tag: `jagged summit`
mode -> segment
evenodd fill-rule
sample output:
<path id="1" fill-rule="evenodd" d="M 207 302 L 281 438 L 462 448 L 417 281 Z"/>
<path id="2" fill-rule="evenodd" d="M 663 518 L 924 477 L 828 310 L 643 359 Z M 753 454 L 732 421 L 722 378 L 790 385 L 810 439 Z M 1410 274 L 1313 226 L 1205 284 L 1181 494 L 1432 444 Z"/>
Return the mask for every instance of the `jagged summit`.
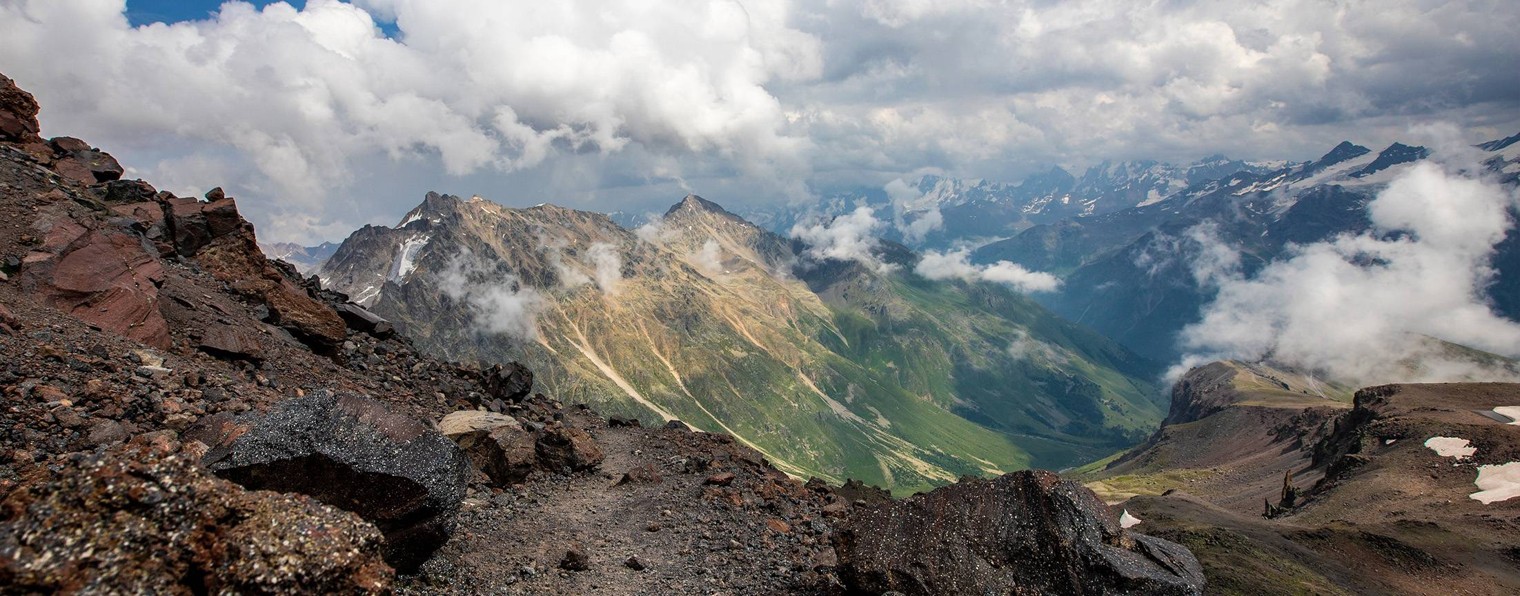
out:
<path id="1" fill-rule="evenodd" d="M 1343 141 L 1319 159 L 1311 164 L 1310 169 L 1321 168 L 1361 156 L 1371 152 L 1370 148 L 1355 144 L 1350 141 Z"/>
<path id="2" fill-rule="evenodd" d="M 665 216 L 668 217 L 684 209 L 689 209 L 716 213 L 733 217 L 737 217 L 717 203 L 708 200 L 695 194 L 688 194 L 680 201 L 666 211 Z"/>
<path id="3" fill-rule="evenodd" d="M 1499 151 L 1514 145 L 1520 141 L 1520 132 L 1513 135 L 1502 139 L 1485 142 L 1478 145 L 1478 147 L 1487 151 Z"/>
<path id="4" fill-rule="evenodd" d="M 1377 159 L 1361 170 L 1350 175 L 1354 178 L 1362 178 L 1396 165 L 1415 161 L 1426 158 L 1430 152 L 1424 147 L 1407 145 L 1395 142 L 1378 154 Z"/>
<path id="5" fill-rule="evenodd" d="M 454 211 L 463 201 L 457 196 L 429 191 L 419 205 L 408 212 L 395 228 L 402 228 L 416 221 L 425 220 L 436 222 L 446 215 Z"/>

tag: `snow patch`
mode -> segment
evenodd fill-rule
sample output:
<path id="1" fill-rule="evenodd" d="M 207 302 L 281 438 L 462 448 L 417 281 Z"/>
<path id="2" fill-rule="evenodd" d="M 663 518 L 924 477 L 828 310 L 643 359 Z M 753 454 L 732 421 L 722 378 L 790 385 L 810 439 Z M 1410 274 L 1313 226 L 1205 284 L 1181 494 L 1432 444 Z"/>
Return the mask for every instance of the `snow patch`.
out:
<path id="1" fill-rule="evenodd" d="M 391 270 L 387 277 L 387 281 L 399 281 L 416 269 L 416 258 L 421 249 L 425 247 L 431 238 L 430 234 L 410 237 L 399 245 Z"/>
<path id="2" fill-rule="evenodd" d="M 1139 524 L 1144 521 L 1134 516 L 1124 509 L 1119 520 L 1121 527 L 1127 529 Z"/>
<path id="3" fill-rule="evenodd" d="M 374 300 L 380 296 L 380 287 L 374 283 L 366 287 L 355 294 L 351 299 L 354 303 L 367 308 L 373 305 Z"/>
<path id="4" fill-rule="evenodd" d="M 1465 459 L 1475 454 L 1476 448 L 1471 446 L 1468 440 L 1459 438 L 1438 436 L 1429 438 L 1423 445 L 1436 452 L 1441 457 L 1453 457 L 1457 459 Z"/>
<path id="5" fill-rule="evenodd" d="M 1493 408 L 1494 413 L 1510 418 L 1511 421 L 1506 424 L 1515 425 L 1520 425 L 1520 406 L 1503 406 Z"/>
<path id="6" fill-rule="evenodd" d="M 1480 490 L 1469 497 L 1485 504 L 1508 500 L 1520 495 L 1520 462 L 1510 462 L 1502 465 L 1484 465 L 1478 467 L 1478 475 L 1474 483 Z"/>

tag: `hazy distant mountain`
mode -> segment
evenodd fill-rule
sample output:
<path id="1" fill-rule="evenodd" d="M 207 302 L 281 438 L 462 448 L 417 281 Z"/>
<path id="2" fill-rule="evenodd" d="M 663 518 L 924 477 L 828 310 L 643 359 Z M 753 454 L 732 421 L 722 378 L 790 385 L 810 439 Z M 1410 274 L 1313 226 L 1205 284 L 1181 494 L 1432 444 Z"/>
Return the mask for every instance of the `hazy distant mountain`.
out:
<path id="1" fill-rule="evenodd" d="M 1152 161 L 1101 162 L 1077 177 L 1059 167 L 1025 178 L 1017 184 L 927 175 L 890 195 L 883 189 L 863 189 L 837 194 L 817 204 L 760 210 L 747 216 L 774 231 L 784 233 L 800 220 L 843 215 L 862 205 L 875 208 L 877 216 L 894 224 L 883 236 L 915 248 L 939 248 L 968 243 L 975 244 L 1006 238 L 1032 226 L 1053 223 L 1070 218 L 1088 218 L 1155 202 L 1195 184 L 1240 172 L 1263 174 L 1284 164 L 1244 162 L 1216 155 L 1190 164 L 1176 165 Z M 938 222 L 932 226 L 925 218 Z"/>
<path id="2" fill-rule="evenodd" d="M 908 272 L 917 257 L 900 246 L 885 243 L 877 255 L 896 271 L 841 260 L 799 265 L 799 246 L 692 195 L 636 233 L 619 226 L 606 216 L 545 205 L 522 210 L 431 194 L 395 228 L 370 226 L 353 233 L 319 272 L 325 285 L 345 292 L 397 323 L 425 349 L 450 359 L 524 360 L 538 373 L 545 393 L 653 422 L 675 417 L 701 429 L 731 433 L 789 471 L 838 481 L 856 477 L 905 492 L 971 475 L 1032 466 L 1059 468 L 1080 463 L 1137 441 L 1158 422 L 1165 406 L 1152 382 L 1157 366 L 999 286 L 933 282 Z"/>
<path id="3" fill-rule="evenodd" d="M 308 247 L 293 243 L 261 243 L 260 248 L 269 258 L 283 260 L 293 265 L 304 274 L 309 274 L 315 270 L 338 249 L 339 243 L 325 242 L 319 245 Z"/>
<path id="4" fill-rule="evenodd" d="M 1425 148 L 1395 143 L 1379 152 L 1345 141 L 1316 160 L 1263 172 L 1239 171 L 1214 180 L 1198 180 L 1162 199 L 1103 215 L 1068 218 L 1058 222 L 1033 226 L 1013 237 L 974 250 L 972 261 L 988 263 L 1005 260 L 1065 277 L 1062 291 L 1038 297 L 1045 306 L 1153 358 L 1169 359 L 1177 356 L 1176 333 L 1199 317 L 1199 308 L 1212 297 L 1212 289 L 1198 280 L 1192 268 L 1207 245 L 1190 236 L 1208 224 L 1209 240 L 1240 252 L 1242 272 L 1248 274 L 1280 255 L 1291 245 L 1318 242 L 1346 232 L 1361 232 L 1370 226 L 1365 207 L 1389 181 L 1429 154 Z M 1497 308 L 1513 317 L 1520 309 L 1520 241 L 1510 238 L 1495 259 L 1500 276 L 1492 291 Z M 1513 182 L 1520 165 L 1520 146 L 1513 138 L 1479 146 L 1494 153 L 1487 160 L 1488 168 Z"/>

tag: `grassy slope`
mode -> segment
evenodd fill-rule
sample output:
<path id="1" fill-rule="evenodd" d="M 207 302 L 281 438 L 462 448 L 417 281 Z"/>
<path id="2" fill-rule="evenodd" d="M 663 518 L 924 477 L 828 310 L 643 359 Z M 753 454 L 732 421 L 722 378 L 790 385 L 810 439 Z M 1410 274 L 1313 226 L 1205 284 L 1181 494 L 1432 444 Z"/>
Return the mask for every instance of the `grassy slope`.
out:
<path id="1" fill-rule="evenodd" d="M 1026 298 L 999 288 L 930 282 L 902 272 L 882 278 L 891 313 L 822 300 L 800 281 L 770 271 L 763 243 L 744 224 L 719 218 L 691 218 L 685 222 L 696 229 L 687 246 L 649 244 L 596 215 L 550 207 L 517 210 L 472 202 L 461 207 L 418 258 L 417 272 L 401 288 L 388 283 L 377 309 L 414 333 L 425 348 L 449 357 L 524 361 L 538 373 L 541 389 L 563 400 L 587 402 L 604 411 L 656 422 L 673 416 L 703 430 L 730 433 L 767 454 L 780 467 L 799 476 L 815 475 L 837 482 L 854 477 L 904 494 L 949 482 L 964 474 L 991 474 L 1033 466 L 1062 467 L 1108 452 L 1138 438 L 1162 416 L 1143 364 L 1114 344 L 1057 319 Z M 537 318 L 538 339 L 530 342 L 476 332 L 464 306 L 441 295 L 436 276 L 457 252 L 436 247 L 466 246 L 500 273 L 510 272 L 548 298 Z M 566 286 L 560 266 L 588 268 L 574 255 L 595 243 L 613 243 L 623 259 L 622 281 L 614 294 L 603 293 L 594 285 Z M 723 243 L 724 272 L 700 271 L 688 255 L 710 237 Z M 1050 351 L 1015 360 L 1006 348 L 1022 333 Z M 558 264 L 543 246 L 563 246 Z"/>

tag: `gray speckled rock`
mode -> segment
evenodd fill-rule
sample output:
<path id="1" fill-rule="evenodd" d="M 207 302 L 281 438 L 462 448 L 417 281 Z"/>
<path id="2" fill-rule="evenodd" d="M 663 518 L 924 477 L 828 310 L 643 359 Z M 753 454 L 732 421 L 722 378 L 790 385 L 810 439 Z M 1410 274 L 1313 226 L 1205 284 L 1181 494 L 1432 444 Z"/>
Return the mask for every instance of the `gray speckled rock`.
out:
<path id="1" fill-rule="evenodd" d="M 358 517 L 303 496 L 247 490 L 207 473 L 164 435 L 155 432 L 101 451 L 58 456 L 26 477 L 0 500 L 0 593 L 133 594 L 388 594 L 394 573 L 381 559 L 381 533 Z"/>
<path id="2" fill-rule="evenodd" d="M 836 540 L 840 578 L 851 590 L 867 593 L 946 594 L 1026 593 L 1081 594 L 1201 594 L 1205 583 L 1201 566 L 1188 550 L 1177 544 L 1123 530 L 1107 507 L 1087 488 L 1046 471 L 1022 471 L 991 480 L 970 479 L 904 500 L 857 508 Z"/>
<path id="3" fill-rule="evenodd" d="M 356 395 L 336 396 L 323 392 L 285 402 L 281 407 L 248 423 L 250 428 L 208 451 L 205 462 L 216 474 L 250 488 L 307 494 L 326 503 L 355 513 L 377 525 L 386 536 L 386 560 L 401 570 L 413 570 L 449 537 L 451 519 L 465 493 L 468 467 L 464 454 L 451 441 L 425 423 L 392 412 L 375 399 Z"/>

